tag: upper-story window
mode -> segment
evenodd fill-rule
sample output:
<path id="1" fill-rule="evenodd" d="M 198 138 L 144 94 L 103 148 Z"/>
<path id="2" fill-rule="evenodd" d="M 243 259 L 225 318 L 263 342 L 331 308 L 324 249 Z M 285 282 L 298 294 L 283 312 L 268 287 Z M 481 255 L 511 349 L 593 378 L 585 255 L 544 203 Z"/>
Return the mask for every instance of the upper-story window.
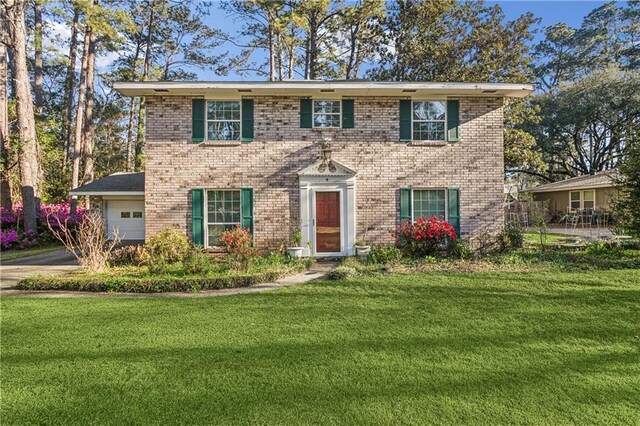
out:
<path id="1" fill-rule="evenodd" d="M 341 101 L 337 100 L 313 100 L 313 127 L 322 128 L 341 128 Z"/>
<path id="2" fill-rule="evenodd" d="M 207 140 L 240 140 L 241 114 L 240 101 L 207 101 Z"/>
<path id="3" fill-rule="evenodd" d="M 421 141 L 446 141 L 446 101 L 413 101 L 412 106 L 412 140 Z"/>

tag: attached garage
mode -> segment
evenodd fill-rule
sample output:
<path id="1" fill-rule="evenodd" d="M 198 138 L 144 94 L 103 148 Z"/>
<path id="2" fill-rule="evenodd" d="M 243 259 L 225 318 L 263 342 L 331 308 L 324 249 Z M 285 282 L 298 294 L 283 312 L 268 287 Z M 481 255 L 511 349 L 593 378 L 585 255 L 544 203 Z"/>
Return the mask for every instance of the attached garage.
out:
<path id="1" fill-rule="evenodd" d="M 116 234 L 123 240 L 128 242 L 135 241 L 143 241 L 145 236 L 145 214 L 144 191 L 144 173 L 122 173 L 113 174 L 77 188 L 70 191 L 70 196 L 90 196 L 94 206 L 98 205 L 106 222 L 108 238 L 113 238 Z"/>

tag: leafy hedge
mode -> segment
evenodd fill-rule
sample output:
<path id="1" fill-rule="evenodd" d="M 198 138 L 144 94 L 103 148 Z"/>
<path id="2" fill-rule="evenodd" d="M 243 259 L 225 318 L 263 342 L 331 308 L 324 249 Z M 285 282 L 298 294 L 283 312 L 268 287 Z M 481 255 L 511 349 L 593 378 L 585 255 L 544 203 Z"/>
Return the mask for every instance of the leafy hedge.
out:
<path id="1" fill-rule="evenodd" d="M 97 274 L 91 275 L 73 274 L 58 276 L 36 276 L 22 280 L 15 288 L 22 290 L 48 290 L 71 291 L 106 292 L 155 293 L 164 292 L 191 292 L 231 288 L 247 287 L 266 282 L 271 282 L 289 274 L 306 270 L 306 263 L 291 264 L 286 270 L 254 273 L 233 274 L 214 276 L 171 276 L 167 275 L 153 276 L 126 276 Z"/>

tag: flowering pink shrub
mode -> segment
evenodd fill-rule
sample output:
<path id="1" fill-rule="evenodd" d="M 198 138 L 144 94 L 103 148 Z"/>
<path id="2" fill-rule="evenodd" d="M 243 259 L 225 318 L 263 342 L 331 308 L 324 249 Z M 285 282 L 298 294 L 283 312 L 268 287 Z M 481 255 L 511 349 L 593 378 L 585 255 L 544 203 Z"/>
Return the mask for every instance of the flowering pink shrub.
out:
<path id="1" fill-rule="evenodd" d="M 72 226 L 82 221 L 86 214 L 85 209 L 79 206 L 75 215 L 70 215 L 70 202 L 64 202 L 57 204 L 41 204 L 39 213 L 38 224 L 38 231 L 32 231 L 22 232 L 24 217 L 22 204 L 15 204 L 13 210 L 9 210 L 4 208 L 0 208 L 0 220 L 1 238 L 0 245 L 6 250 L 14 248 L 21 249 L 36 245 L 41 242 L 54 239 L 49 229 L 49 225 L 55 228 L 59 227 L 61 223 L 67 223 Z"/>
<path id="2" fill-rule="evenodd" d="M 15 225 L 18 219 L 18 215 L 16 211 L 9 210 L 4 208 L 5 207 L 0 207 L 0 225 L 2 229 L 10 226 Z"/>
<path id="3" fill-rule="evenodd" d="M 420 218 L 413 222 L 408 220 L 402 223 L 392 234 L 395 239 L 397 247 L 404 252 L 409 255 L 417 257 L 431 256 L 440 250 L 451 250 L 457 237 L 455 230 L 449 223 L 444 220 L 433 217 L 429 219 Z"/>
<path id="4" fill-rule="evenodd" d="M 75 216 L 70 213 L 70 202 L 63 202 L 58 204 L 47 205 L 43 204 L 40 209 L 40 218 L 49 222 L 52 227 L 59 227 L 60 223 L 64 223 L 66 221 L 71 224 L 75 224 L 81 222 L 84 217 L 86 210 L 78 205 Z"/>
<path id="5" fill-rule="evenodd" d="M 9 249 L 19 240 L 19 236 L 17 232 L 13 229 L 4 230 L 0 231 L 0 243 L 4 249 Z"/>

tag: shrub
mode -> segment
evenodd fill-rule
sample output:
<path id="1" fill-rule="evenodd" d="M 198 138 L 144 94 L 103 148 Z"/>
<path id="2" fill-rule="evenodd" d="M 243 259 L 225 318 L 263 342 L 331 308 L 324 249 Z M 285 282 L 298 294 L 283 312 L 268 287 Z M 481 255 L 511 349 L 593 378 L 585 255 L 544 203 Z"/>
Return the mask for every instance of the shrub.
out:
<path id="1" fill-rule="evenodd" d="M 141 265 L 144 261 L 144 247 L 141 245 L 129 245 L 114 250 L 110 255 L 109 262 L 110 266 L 137 266 Z"/>
<path id="2" fill-rule="evenodd" d="M 395 230 L 392 234 L 396 241 L 396 245 L 402 252 L 415 257 L 421 257 L 433 255 L 443 250 L 450 252 L 454 245 L 457 236 L 454 229 L 448 222 L 433 217 L 429 219 L 420 218 L 414 223 L 408 220 Z"/>
<path id="3" fill-rule="evenodd" d="M 454 245 L 451 251 L 453 255 L 457 258 L 465 260 L 465 259 L 469 259 L 474 255 L 473 251 L 459 240 L 457 240 Z"/>
<path id="4" fill-rule="evenodd" d="M 107 240 L 105 233 L 106 223 L 99 212 L 94 212 L 96 211 L 85 214 L 81 222 L 76 223 L 70 220 L 63 222 L 58 222 L 56 227 L 49 222 L 48 223 L 49 228 L 53 236 L 63 243 L 67 250 L 75 255 L 81 265 L 91 271 L 101 271 L 106 265 L 111 253 L 120 240 L 117 235 L 111 240 Z"/>
<path id="5" fill-rule="evenodd" d="M 512 249 L 518 249 L 523 247 L 524 241 L 524 235 L 521 227 L 517 225 L 511 224 L 507 224 L 502 232 L 500 236 L 502 248 L 503 250 Z"/>
<path id="6" fill-rule="evenodd" d="M 327 278 L 333 280 L 342 280 L 354 277 L 357 273 L 356 269 L 352 267 L 341 265 L 336 268 L 327 275 Z"/>
<path id="7" fill-rule="evenodd" d="M 221 269 L 219 268 L 214 268 L 214 263 L 210 255 L 203 249 L 199 248 L 193 248 L 182 262 L 183 268 L 186 273 L 195 274 L 206 274 L 214 269 Z"/>
<path id="8" fill-rule="evenodd" d="M 372 246 L 367 258 L 367 262 L 374 264 L 384 264 L 392 262 L 398 260 L 401 256 L 400 250 L 396 247 L 392 245 L 375 245 Z"/>
<path id="9" fill-rule="evenodd" d="M 165 228 L 150 237 L 145 245 L 145 263 L 151 264 L 156 263 L 169 263 L 180 262 L 184 260 L 188 254 L 191 248 L 191 244 L 185 234 L 180 232 L 173 228 Z"/>
<path id="10" fill-rule="evenodd" d="M 17 232 L 13 229 L 9 229 L 5 231 L 0 231 L 0 243 L 4 249 L 8 249 L 12 248 L 15 243 L 19 240 L 19 236 Z"/>
<path id="11" fill-rule="evenodd" d="M 251 247 L 252 241 L 252 236 L 248 228 L 243 228 L 239 225 L 233 228 L 222 232 L 219 240 L 221 245 L 229 256 L 229 258 L 231 265 L 234 269 L 247 270 L 251 256 L 255 255 L 255 250 Z"/>

